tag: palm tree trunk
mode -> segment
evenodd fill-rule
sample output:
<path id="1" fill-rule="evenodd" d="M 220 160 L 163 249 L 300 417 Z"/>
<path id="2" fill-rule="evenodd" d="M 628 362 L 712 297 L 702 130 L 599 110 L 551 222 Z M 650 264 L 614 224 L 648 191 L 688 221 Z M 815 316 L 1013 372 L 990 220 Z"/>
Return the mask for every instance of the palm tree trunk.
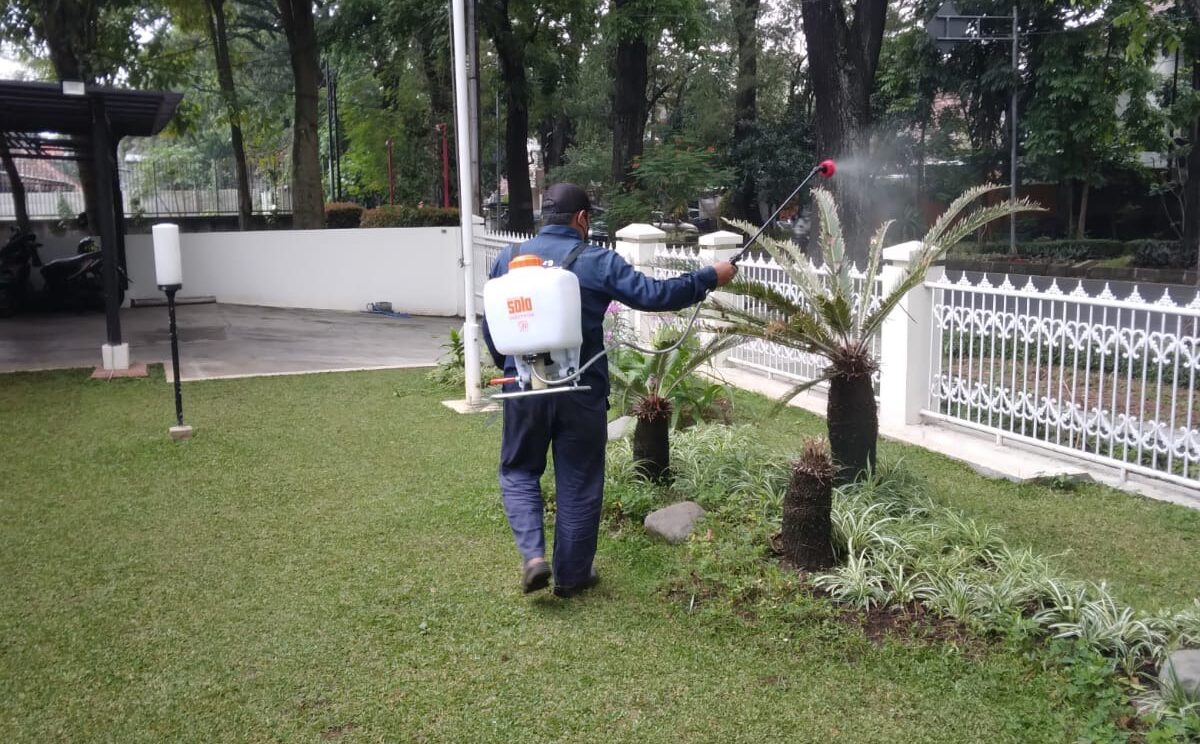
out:
<path id="1" fill-rule="evenodd" d="M 834 467 L 822 443 L 808 442 L 805 447 L 805 452 L 793 465 L 792 475 L 783 502 L 781 540 L 785 558 L 798 567 L 810 571 L 825 570 L 835 563 L 832 541 L 832 525 L 831 516 Z"/>
<path id="2" fill-rule="evenodd" d="M 837 484 L 844 484 L 856 480 L 865 472 L 875 468 L 878 431 L 878 416 L 871 375 L 857 375 L 852 377 L 836 376 L 831 380 L 827 405 L 827 423 L 833 459 L 838 467 Z"/>
<path id="3" fill-rule="evenodd" d="M 655 418 L 638 418 L 632 440 L 633 458 L 639 473 L 652 482 L 662 484 L 671 481 L 670 466 L 670 446 L 669 442 L 670 416 Z"/>

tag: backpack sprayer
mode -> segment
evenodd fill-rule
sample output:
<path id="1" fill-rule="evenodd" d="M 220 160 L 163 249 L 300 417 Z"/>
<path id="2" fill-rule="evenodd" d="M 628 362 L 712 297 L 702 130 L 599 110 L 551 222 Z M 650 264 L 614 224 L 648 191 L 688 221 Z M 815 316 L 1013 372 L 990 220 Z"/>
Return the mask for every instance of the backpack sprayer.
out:
<path id="1" fill-rule="evenodd" d="M 518 255 L 510 262 L 508 274 L 489 280 L 484 286 L 484 310 L 494 346 L 498 352 L 514 359 L 517 376 L 491 380 L 492 384 L 518 383 L 521 390 L 493 395 L 493 400 L 591 390 L 589 386 L 578 384 L 578 380 L 587 369 L 613 349 L 626 346 L 645 354 L 665 354 L 679 348 L 693 329 L 702 306 L 698 304 L 678 341 L 669 347 L 658 349 L 643 348 L 625 340 L 605 348 L 581 365 L 580 350 L 582 341 L 580 282 L 569 266 L 578 251 L 574 251 L 561 267 L 532 254 Z M 734 266 L 746 257 L 751 247 L 781 212 L 818 173 L 827 178 L 835 174 L 836 166 L 833 160 L 827 159 L 818 163 L 730 261 Z"/>

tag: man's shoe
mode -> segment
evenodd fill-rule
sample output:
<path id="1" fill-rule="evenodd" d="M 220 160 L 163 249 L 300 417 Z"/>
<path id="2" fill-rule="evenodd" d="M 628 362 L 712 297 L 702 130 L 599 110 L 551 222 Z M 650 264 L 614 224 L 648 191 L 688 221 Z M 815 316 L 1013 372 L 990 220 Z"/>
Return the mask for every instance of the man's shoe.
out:
<path id="1" fill-rule="evenodd" d="M 570 598 L 576 596 L 581 593 L 598 585 L 600 580 L 597 572 L 593 566 L 588 577 L 584 582 L 578 585 L 567 587 L 556 585 L 553 590 L 555 595 L 562 598 Z"/>
<path id="2" fill-rule="evenodd" d="M 546 588 L 549 584 L 551 576 L 551 569 L 549 564 L 545 560 L 534 563 L 525 565 L 523 571 L 521 585 L 524 593 L 528 594 Z"/>

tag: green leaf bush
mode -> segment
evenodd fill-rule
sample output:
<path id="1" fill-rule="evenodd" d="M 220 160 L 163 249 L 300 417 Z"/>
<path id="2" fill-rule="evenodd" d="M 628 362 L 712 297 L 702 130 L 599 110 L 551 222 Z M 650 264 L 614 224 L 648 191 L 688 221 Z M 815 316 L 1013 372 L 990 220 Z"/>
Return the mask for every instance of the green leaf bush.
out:
<path id="1" fill-rule="evenodd" d="M 1197 256 L 1194 250 L 1186 250 L 1181 241 L 1140 240 L 1130 242 L 1131 252 L 1134 257 L 1134 265 L 1138 267 L 1153 268 L 1188 269 L 1196 267 Z"/>
<path id="2" fill-rule="evenodd" d="M 325 204 L 325 227 L 333 229 L 359 228 L 364 209 L 362 206 L 354 203 L 346 202 L 333 202 Z"/>
<path id="3" fill-rule="evenodd" d="M 459 210 L 455 208 L 384 206 L 362 212 L 361 227 L 368 228 L 407 227 L 454 227 L 460 224 Z"/>

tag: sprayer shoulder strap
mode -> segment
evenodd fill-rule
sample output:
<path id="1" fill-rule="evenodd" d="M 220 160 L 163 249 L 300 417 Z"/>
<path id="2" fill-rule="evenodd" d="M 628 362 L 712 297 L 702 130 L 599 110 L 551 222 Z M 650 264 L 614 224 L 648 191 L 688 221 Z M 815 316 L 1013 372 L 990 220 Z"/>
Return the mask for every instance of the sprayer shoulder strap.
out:
<path id="1" fill-rule="evenodd" d="M 569 270 L 575 261 L 579 256 L 587 247 L 586 241 L 580 240 L 565 257 L 561 265 L 562 268 Z"/>
<path id="2" fill-rule="evenodd" d="M 580 240 L 568 253 L 560 264 L 560 268 L 569 270 L 580 254 L 589 246 L 585 240 Z M 517 245 L 512 257 L 515 258 L 523 253 L 526 244 L 522 243 Z"/>

